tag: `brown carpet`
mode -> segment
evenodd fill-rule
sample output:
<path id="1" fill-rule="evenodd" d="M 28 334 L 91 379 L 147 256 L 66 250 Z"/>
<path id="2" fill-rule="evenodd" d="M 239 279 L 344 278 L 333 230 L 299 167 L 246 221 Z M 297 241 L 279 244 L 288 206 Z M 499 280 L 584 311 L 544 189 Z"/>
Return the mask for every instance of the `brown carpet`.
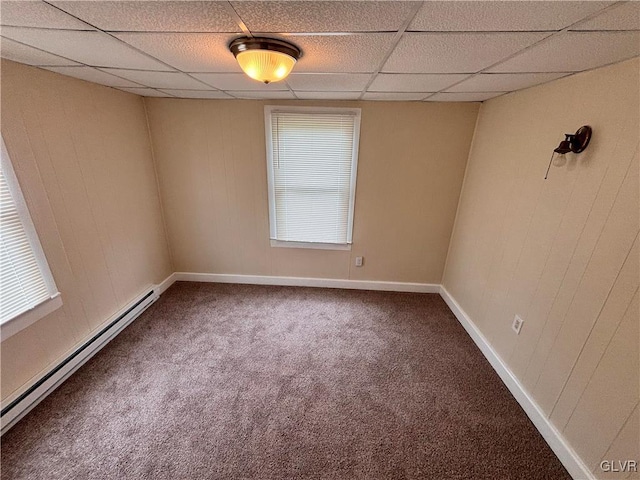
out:
<path id="1" fill-rule="evenodd" d="M 300 288 L 176 283 L 161 299 L 2 438 L 2 478 L 7 479 L 412 479 L 564 479 L 571 478 L 438 295 L 390 293 Z"/>

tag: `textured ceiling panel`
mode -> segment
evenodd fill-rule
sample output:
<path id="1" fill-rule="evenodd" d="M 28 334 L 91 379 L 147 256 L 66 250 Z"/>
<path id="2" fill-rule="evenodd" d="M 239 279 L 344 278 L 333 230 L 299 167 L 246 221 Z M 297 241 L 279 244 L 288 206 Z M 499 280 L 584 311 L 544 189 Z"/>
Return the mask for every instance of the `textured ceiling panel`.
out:
<path id="1" fill-rule="evenodd" d="M 423 5 L 409 27 L 408 31 L 534 31 L 559 30 L 607 6 L 613 2 L 585 1 L 581 2 L 575 1 L 426 1 Z"/>
<path id="2" fill-rule="evenodd" d="M 574 30 L 640 30 L 640 1 L 635 0 L 610 9 L 592 19 L 580 24 Z"/>
<path id="3" fill-rule="evenodd" d="M 474 93 L 438 93 L 428 98 L 427 101 L 450 102 L 466 102 L 483 101 L 503 94 L 507 92 L 476 92 Z"/>
<path id="4" fill-rule="evenodd" d="M 157 88 L 188 89 L 203 90 L 210 89 L 207 86 L 183 73 L 177 72 L 159 72 L 132 70 L 114 69 L 104 69 L 109 73 L 111 73 L 148 87 Z"/>
<path id="5" fill-rule="evenodd" d="M 85 30 L 93 28 L 52 6 L 40 1 L 23 0 L 13 1 L 2 0 L 1 5 L 0 25 L 47 28 Z"/>
<path id="6" fill-rule="evenodd" d="M 103 30 L 114 31 L 216 32 L 241 32 L 226 2 L 196 1 L 63 1 L 54 3 L 64 10 Z"/>
<path id="7" fill-rule="evenodd" d="M 54 72 L 84 80 L 108 86 L 119 87 L 140 87 L 141 85 L 131 81 L 124 79 L 118 77 L 91 67 L 46 67 L 46 69 Z"/>
<path id="8" fill-rule="evenodd" d="M 0 41 L 0 57 L 30 65 L 44 66 L 47 65 L 51 66 L 56 65 L 60 66 L 67 65 L 78 65 L 78 63 L 34 48 L 29 46 L 18 43 L 4 37 Z"/>
<path id="9" fill-rule="evenodd" d="M 437 92 L 453 84 L 462 80 L 468 76 L 467 74 L 378 74 L 370 86 L 368 90 L 383 92 L 383 91 L 396 92 Z"/>
<path id="10" fill-rule="evenodd" d="M 616 4 L 609 1 L 284 1 L 97 1 L 52 0 L 54 7 L 41 0 L 2 0 L 0 56 L 34 66 L 76 68 L 48 68 L 56 72 L 150 96 L 184 96 L 202 98 L 296 98 L 313 99 L 357 99 L 366 86 L 365 100 L 421 100 L 435 92 L 444 92 L 427 98 L 431 101 L 480 101 L 503 92 L 512 91 L 553 80 L 571 72 L 586 70 L 621 61 L 640 54 L 640 1 Z M 245 77 L 227 46 L 231 41 L 241 35 L 240 18 L 255 34 L 287 39 L 299 46 L 304 54 L 287 81 L 266 85 Z M 418 12 L 397 44 L 397 32 Z M 552 33 L 578 22 L 571 32 Z M 116 36 L 93 29 L 92 25 Z"/>
<path id="11" fill-rule="evenodd" d="M 289 91 L 226 91 L 231 95 L 237 98 L 248 99 L 295 99 L 294 95 Z"/>
<path id="12" fill-rule="evenodd" d="M 548 33 L 462 33 L 440 34 L 414 33 L 404 35 L 396 48 L 383 67 L 383 72 L 440 73 L 475 73 L 524 48 L 549 35 Z"/>
<path id="13" fill-rule="evenodd" d="M 331 1 L 237 1 L 231 3 L 251 32 L 340 32 L 391 31 L 398 30 L 415 8 L 415 2 L 379 1 L 349 1 L 345 2 Z"/>
<path id="14" fill-rule="evenodd" d="M 222 90 L 267 90 L 271 91 L 278 90 L 289 90 L 284 82 L 277 82 L 266 85 L 249 77 L 243 73 L 196 73 L 191 75 L 215 88 Z"/>
<path id="15" fill-rule="evenodd" d="M 300 47 L 304 54 L 295 67 L 295 72 L 351 72 L 355 73 L 375 71 L 392 44 L 394 34 L 369 34 L 342 35 L 292 36 L 286 38 Z"/>
<path id="16" fill-rule="evenodd" d="M 317 91 L 362 91 L 372 76 L 368 74 L 291 74 L 286 80 L 293 90 Z"/>
<path id="17" fill-rule="evenodd" d="M 12 27 L 2 27 L 2 35 L 47 51 L 88 65 L 121 68 L 138 68 L 143 69 L 166 70 L 166 66 L 130 48 L 124 44 L 104 33 L 95 31 L 90 32 L 82 31 L 47 30 Z"/>
<path id="18" fill-rule="evenodd" d="M 491 69 L 492 72 L 546 72 L 579 71 L 590 69 L 626 59 L 640 54 L 640 32 L 566 32 L 536 46 Z"/>
<path id="19" fill-rule="evenodd" d="M 167 89 L 163 89 L 162 91 L 176 97 L 185 98 L 197 98 L 220 99 L 231 99 L 231 97 L 223 92 L 219 91 L 211 91 L 213 90 L 205 91 L 193 90 Z"/>
<path id="20" fill-rule="evenodd" d="M 514 91 L 550 81 L 568 74 L 566 73 L 522 73 L 520 74 L 482 74 L 476 75 L 451 88 L 447 89 L 448 92 L 497 92 Z"/>
<path id="21" fill-rule="evenodd" d="M 228 50 L 227 46 L 236 35 L 223 34 L 171 33 L 118 33 L 117 37 L 147 53 L 183 71 L 190 72 L 242 72 L 232 53 Z"/>
<path id="22" fill-rule="evenodd" d="M 142 96 L 153 97 L 172 97 L 169 94 L 156 90 L 149 88 L 118 88 L 121 90 L 138 95 Z"/>
<path id="23" fill-rule="evenodd" d="M 360 92 L 347 92 L 327 91 L 313 92 L 299 91 L 295 91 L 296 96 L 300 99 L 305 100 L 356 100 L 360 97 Z"/>
<path id="24" fill-rule="evenodd" d="M 418 93 L 420 92 L 366 92 L 363 97 L 363 100 L 390 101 L 418 101 L 427 97 L 431 94 L 427 92 Z"/>

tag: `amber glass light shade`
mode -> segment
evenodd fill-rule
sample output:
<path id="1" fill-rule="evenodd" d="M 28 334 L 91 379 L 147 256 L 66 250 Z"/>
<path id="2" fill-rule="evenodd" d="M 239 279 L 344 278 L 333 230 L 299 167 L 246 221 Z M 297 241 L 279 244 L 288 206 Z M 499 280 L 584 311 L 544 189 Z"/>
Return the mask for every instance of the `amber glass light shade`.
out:
<path id="1" fill-rule="evenodd" d="M 559 154 L 564 154 L 568 153 L 572 151 L 571 141 L 569 139 L 570 135 L 567 135 L 567 139 L 564 140 L 560 142 L 560 145 L 553 151 Z"/>
<path id="2" fill-rule="evenodd" d="M 257 37 L 242 37 L 231 42 L 229 48 L 236 58 L 241 68 L 249 77 L 267 84 L 282 80 L 288 76 L 301 55 L 300 49 L 291 43 L 276 39 Z"/>
<path id="3" fill-rule="evenodd" d="M 296 59 L 286 54 L 278 52 L 266 50 L 248 50 L 238 54 L 236 58 L 243 71 L 250 77 L 261 82 L 268 83 L 279 81 L 287 77 L 296 63 Z"/>

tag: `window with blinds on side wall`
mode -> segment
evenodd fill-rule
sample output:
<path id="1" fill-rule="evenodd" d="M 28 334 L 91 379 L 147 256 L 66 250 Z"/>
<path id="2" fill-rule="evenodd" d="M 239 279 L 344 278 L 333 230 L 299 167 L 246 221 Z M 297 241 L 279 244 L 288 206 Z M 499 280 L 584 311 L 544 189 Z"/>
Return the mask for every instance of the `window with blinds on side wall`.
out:
<path id="1" fill-rule="evenodd" d="M 352 238 L 360 120 L 360 109 L 338 108 L 279 107 L 268 106 L 265 110 L 269 192 L 270 222 L 270 235 L 273 246 L 285 246 L 338 249 L 349 248 Z"/>
<path id="2" fill-rule="evenodd" d="M 38 239 L 3 142 L 2 147 L 2 159 L 0 173 L 0 321 L 3 339 L 27 326 L 61 305 L 61 301 Z M 49 303 L 46 309 L 39 309 L 44 303 Z M 12 323 L 20 318 L 21 322 Z"/>

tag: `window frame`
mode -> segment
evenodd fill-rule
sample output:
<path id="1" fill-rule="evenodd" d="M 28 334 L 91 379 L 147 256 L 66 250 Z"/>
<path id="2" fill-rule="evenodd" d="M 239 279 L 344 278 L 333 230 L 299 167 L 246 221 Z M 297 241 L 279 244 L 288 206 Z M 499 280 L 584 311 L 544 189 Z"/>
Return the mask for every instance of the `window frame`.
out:
<path id="1" fill-rule="evenodd" d="M 50 297 L 45 299 L 30 309 L 0 323 L 0 337 L 3 341 L 46 316 L 59 308 L 63 305 L 61 294 L 58 290 L 38 236 L 17 178 L 3 138 L 0 137 L 1 145 L 0 167 L 4 174 L 13 200 L 36 261 L 39 267 Z"/>
<path id="2" fill-rule="evenodd" d="M 301 248 L 331 250 L 351 250 L 353 239 L 353 228 L 355 213 L 355 204 L 360 134 L 361 120 L 361 109 L 349 107 L 328 107 L 268 105 L 264 107 L 267 167 L 270 240 L 271 247 Z M 354 115 L 354 132 L 350 181 L 349 211 L 347 221 L 347 243 L 331 243 L 277 240 L 277 227 L 273 159 L 272 113 L 282 113 L 324 113 L 345 114 Z"/>

